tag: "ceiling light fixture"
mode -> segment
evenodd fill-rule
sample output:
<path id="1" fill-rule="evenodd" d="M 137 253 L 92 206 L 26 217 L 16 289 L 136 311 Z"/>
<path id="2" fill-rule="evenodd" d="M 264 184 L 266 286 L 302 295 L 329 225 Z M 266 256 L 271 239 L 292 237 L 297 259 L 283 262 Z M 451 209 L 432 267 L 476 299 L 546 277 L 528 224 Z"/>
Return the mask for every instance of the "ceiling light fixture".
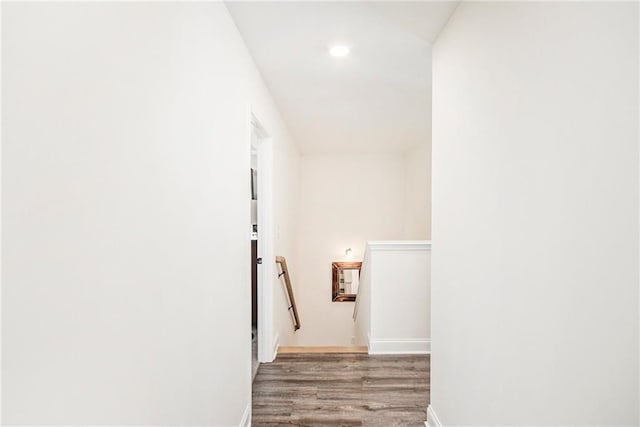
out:
<path id="1" fill-rule="evenodd" d="M 343 57 L 347 56 L 350 52 L 350 50 L 348 46 L 340 45 L 335 45 L 337 46 L 332 46 L 329 50 L 330 55 L 331 55 L 335 57 Z"/>

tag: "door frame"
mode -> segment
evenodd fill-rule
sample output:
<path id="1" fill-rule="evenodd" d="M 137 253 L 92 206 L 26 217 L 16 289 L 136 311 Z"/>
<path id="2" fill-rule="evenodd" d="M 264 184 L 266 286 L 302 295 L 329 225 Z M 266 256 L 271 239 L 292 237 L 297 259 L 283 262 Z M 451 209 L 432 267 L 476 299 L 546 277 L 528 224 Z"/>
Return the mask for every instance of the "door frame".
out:
<path id="1" fill-rule="evenodd" d="M 257 179 L 258 193 L 257 208 L 258 238 L 257 242 L 258 250 L 258 257 L 264 260 L 257 267 L 258 271 L 257 298 L 257 321 L 258 347 L 257 356 L 259 363 L 272 362 L 275 357 L 277 343 L 274 339 L 273 322 L 273 296 L 275 263 L 273 221 L 273 140 L 253 111 L 250 110 L 250 140 L 251 148 L 255 147 L 257 155 Z M 254 133 L 257 138 L 253 139 Z"/>

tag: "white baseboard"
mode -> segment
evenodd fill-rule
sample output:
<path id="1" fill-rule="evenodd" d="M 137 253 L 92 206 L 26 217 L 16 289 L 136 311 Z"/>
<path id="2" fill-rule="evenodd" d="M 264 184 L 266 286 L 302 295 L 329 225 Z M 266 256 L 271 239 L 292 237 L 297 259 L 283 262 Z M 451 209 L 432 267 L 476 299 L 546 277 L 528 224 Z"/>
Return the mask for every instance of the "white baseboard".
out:
<path id="1" fill-rule="evenodd" d="M 369 354 L 431 354 L 431 339 L 370 339 L 368 347 L 369 349 Z"/>
<path id="2" fill-rule="evenodd" d="M 435 412 L 432 406 L 430 405 L 429 404 L 427 411 L 427 422 L 424 424 L 428 427 L 442 427 L 442 425 Z"/>
<path id="3" fill-rule="evenodd" d="M 251 402 L 249 402 L 246 407 L 241 421 L 240 422 L 239 427 L 251 427 Z"/>

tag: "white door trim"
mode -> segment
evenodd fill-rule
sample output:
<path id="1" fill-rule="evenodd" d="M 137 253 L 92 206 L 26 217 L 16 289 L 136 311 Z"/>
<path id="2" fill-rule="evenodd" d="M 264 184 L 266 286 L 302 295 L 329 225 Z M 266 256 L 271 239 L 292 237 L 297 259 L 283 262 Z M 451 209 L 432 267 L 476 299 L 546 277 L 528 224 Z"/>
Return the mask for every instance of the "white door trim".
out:
<path id="1" fill-rule="evenodd" d="M 256 145 L 258 164 L 257 178 L 258 190 L 257 214 L 258 218 L 258 257 L 263 259 L 262 264 L 258 266 L 258 287 L 257 291 L 258 317 L 258 362 L 272 362 L 275 357 L 273 346 L 274 342 L 273 321 L 273 290 L 275 258 L 273 246 L 274 229 L 273 224 L 273 144 L 272 139 L 253 112 L 250 115 L 250 130 L 258 136 Z"/>
<path id="2" fill-rule="evenodd" d="M 438 418 L 432 405 L 429 405 L 427 409 L 427 420 L 424 424 L 428 427 L 444 427 Z"/>

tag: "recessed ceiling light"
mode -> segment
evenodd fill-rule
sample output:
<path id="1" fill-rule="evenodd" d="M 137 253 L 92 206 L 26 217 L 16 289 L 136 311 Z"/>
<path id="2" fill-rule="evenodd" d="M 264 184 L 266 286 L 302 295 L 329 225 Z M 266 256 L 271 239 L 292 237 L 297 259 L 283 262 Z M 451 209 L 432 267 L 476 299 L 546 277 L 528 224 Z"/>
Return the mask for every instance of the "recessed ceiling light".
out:
<path id="1" fill-rule="evenodd" d="M 335 45 L 337 46 L 332 46 L 329 51 L 330 55 L 331 55 L 335 57 L 343 57 L 347 56 L 350 52 L 350 50 L 348 46 L 340 45 Z"/>

